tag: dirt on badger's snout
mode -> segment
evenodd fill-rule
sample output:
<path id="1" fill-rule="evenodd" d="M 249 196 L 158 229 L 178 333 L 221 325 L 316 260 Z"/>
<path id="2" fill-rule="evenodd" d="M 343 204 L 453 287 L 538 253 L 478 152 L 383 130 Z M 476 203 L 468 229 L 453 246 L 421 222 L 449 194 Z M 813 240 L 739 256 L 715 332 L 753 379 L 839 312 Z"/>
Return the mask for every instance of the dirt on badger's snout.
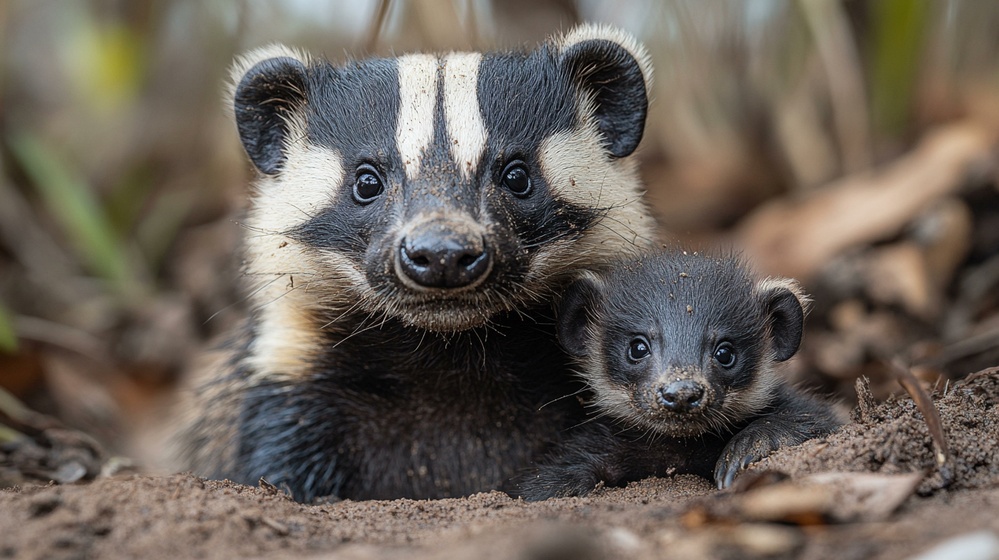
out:
<path id="1" fill-rule="evenodd" d="M 999 518 L 999 466 L 994 455 L 999 436 L 999 370 L 993 369 L 958 383 L 935 397 L 953 457 L 954 483 L 942 488 L 933 469 L 932 446 L 922 415 L 906 396 L 887 401 L 824 439 L 782 449 L 751 468 L 751 472 L 777 471 L 793 473 L 793 480 L 829 470 L 885 473 L 928 473 L 917 492 L 900 496 L 901 507 L 882 510 L 880 496 L 837 498 L 855 510 L 878 510 L 878 516 L 843 524 L 822 517 L 813 493 L 782 488 L 765 496 L 767 486 L 746 492 L 716 491 L 708 480 L 690 475 L 646 479 L 623 488 L 601 489 L 585 498 L 561 498 L 529 503 L 495 492 L 456 499 L 433 500 L 351 501 L 314 505 L 296 503 L 272 487 L 256 488 L 180 475 L 165 477 L 133 476 L 106 478 L 87 485 L 38 486 L 0 491 L 0 558 L 84 558 L 141 557 L 151 560 L 182 558 L 549 558 L 554 557 L 660 559 L 742 558 L 905 559 L 947 540 L 957 556 L 982 547 L 995 553 Z M 734 515 L 714 524 L 703 512 L 727 509 Z M 761 518 L 761 507 L 749 508 L 751 496 L 757 504 L 769 504 L 770 519 Z"/>

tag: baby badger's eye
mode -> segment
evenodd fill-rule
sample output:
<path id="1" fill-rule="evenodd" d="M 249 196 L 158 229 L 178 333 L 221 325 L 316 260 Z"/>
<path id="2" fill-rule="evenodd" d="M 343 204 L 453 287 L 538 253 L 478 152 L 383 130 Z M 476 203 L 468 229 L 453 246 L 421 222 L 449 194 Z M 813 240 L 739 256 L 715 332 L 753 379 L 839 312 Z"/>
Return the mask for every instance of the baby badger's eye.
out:
<path id="1" fill-rule="evenodd" d="M 730 342 L 723 342 L 716 347 L 713 355 L 714 359 L 724 368 L 730 368 L 735 364 L 736 356 L 734 348 Z"/>
<path id="2" fill-rule="evenodd" d="M 532 183 L 525 162 L 518 160 L 513 160 L 504 169 L 501 176 L 501 182 L 504 187 L 508 189 L 511 193 L 520 198 L 525 198 L 531 194 L 532 190 Z"/>
<path id="3" fill-rule="evenodd" d="M 633 362 L 637 362 L 648 356 L 651 352 L 648 342 L 642 337 L 638 337 L 629 342 L 628 355 L 628 359 Z"/>
<path id="4" fill-rule="evenodd" d="M 356 202 L 363 205 L 370 203 L 384 191 L 383 183 L 377 171 L 370 165 L 365 164 L 358 167 L 353 188 L 353 195 Z"/>

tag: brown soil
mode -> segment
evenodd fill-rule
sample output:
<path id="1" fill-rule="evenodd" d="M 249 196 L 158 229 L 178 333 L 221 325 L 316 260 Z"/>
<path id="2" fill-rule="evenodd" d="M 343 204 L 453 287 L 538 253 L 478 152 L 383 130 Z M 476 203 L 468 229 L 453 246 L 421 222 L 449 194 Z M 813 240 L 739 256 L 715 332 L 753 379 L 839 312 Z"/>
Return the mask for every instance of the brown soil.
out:
<path id="1" fill-rule="evenodd" d="M 925 550 L 948 538 L 986 529 L 993 559 L 999 555 L 999 459 L 999 370 L 992 369 L 953 386 L 935 399 L 951 451 L 949 485 L 934 466 L 934 449 L 923 416 L 908 398 L 899 398 L 868 408 L 851 423 L 826 439 L 781 451 L 746 473 L 732 491 L 717 492 L 704 479 L 688 476 L 646 480 L 624 488 L 600 489 L 591 496 L 526 503 L 495 492 L 458 499 L 430 501 L 407 500 L 299 505 L 271 487 L 254 488 L 182 475 L 156 477 L 132 475 L 103 478 L 89 484 L 34 486 L 0 492 L 0 557 L 47 558 L 143 557 L 148 558 L 326 557 L 343 558 L 717 558 L 903 558 Z"/>

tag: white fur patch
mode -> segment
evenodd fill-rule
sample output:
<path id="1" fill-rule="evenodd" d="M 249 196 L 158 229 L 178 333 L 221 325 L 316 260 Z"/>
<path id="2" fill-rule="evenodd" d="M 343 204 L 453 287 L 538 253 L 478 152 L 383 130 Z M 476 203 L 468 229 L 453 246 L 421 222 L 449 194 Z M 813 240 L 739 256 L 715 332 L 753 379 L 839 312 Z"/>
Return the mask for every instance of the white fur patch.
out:
<path id="1" fill-rule="evenodd" d="M 435 56 L 424 54 L 410 54 L 398 58 L 398 67 L 400 94 L 400 105 L 396 135 L 397 144 L 407 177 L 411 179 L 418 175 L 422 155 L 432 142 L 434 130 L 434 117 L 437 95 L 439 62 Z"/>
<path id="2" fill-rule="evenodd" d="M 287 159 L 279 177 L 274 179 L 264 179 L 259 182 L 251 216 L 252 226 L 264 233 L 283 233 L 313 218 L 325 207 L 331 204 L 337 191 L 345 186 L 341 184 L 344 174 L 343 160 L 337 151 L 313 145 L 304 140 L 304 134 L 293 124 L 288 136 L 291 146 L 285 151 Z"/>
<path id="3" fill-rule="evenodd" d="M 603 149 L 598 131 L 592 125 L 583 128 L 554 134 L 543 141 L 539 150 L 541 170 L 554 195 L 580 207 L 603 210 L 605 214 L 600 223 L 584 237 L 572 243 L 573 256 L 587 255 L 591 265 L 606 262 L 625 254 L 633 253 L 638 248 L 651 246 L 656 240 L 655 225 L 641 197 L 641 185 L 633 158 L 611 159 Z M 539 251 L 533 260 L 540 263 L 546 251 L 565 251 L 557 244 L 552 244 Z M 597 251 L 597 255 L 589 255 L 589 251 Z"/>
<path id="4" fill-rule="evenodd" d="M 344 256 L 320 253 L 287 235 L 289 231 L 316 216 L 331 204 L 338 189 L 347 188 L 343 183 L 345 169 L 338 151 L 308 143 L 301 131 L 302 123 L 292 121 L 283 171 L 276 177 L 263 177 L 258 181 L 253 205 L 247 218 L 246 266 L 254 309 L 259 316 L 259 330 L 251 348 L 249 361 L 257 375 L 268 377 L 301 375 L 309 371 L 311 361 L 318 351 L 316 331 L 321 327 L 318 306 L 329 306 L 334 298 L 318 297 L 333 276 L 344 278 L 358 286 L 366 285 L 363 274 Z"/>
<path id="5" fill-rule="evenodd" d="M 444 104 L 445 118 L 452 156 L 463 178 L 467 179 L 472 176 L 486 145 L 487 134 L 480 111 L 477 92 L 478 72 L 482 57 L 481 53 L 452 53 L 445 58 L 444 93 Z"/>
<path id="6" fill-rule="evenodd" d="M 308 373 L 313 359 L 317 353 L 316 320 L 303 309 L 297 306 L 275 301 L 259 310 L 261 316 L 259 331 L 253 341 L 248 362 L 255 376 L 267 378 L 286 377 L 295 377 Z"/>

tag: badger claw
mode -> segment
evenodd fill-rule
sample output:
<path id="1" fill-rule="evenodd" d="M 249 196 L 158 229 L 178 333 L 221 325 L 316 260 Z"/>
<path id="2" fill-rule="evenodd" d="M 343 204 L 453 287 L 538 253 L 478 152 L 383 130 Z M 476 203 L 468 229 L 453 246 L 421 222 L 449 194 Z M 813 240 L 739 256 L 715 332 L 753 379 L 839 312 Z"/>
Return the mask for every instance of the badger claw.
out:
<path id="1" fill-rule="evenodd" d="M 720 490 L 731 486 L 736 476 L 751 464 L 760 460 L 778 448 L 778 444 L 765 434 L 761 434 L 758 430 L 745 429 L 734 437 L 726 446 L 716 464 L 714 475 L 714 480 Z"/>

